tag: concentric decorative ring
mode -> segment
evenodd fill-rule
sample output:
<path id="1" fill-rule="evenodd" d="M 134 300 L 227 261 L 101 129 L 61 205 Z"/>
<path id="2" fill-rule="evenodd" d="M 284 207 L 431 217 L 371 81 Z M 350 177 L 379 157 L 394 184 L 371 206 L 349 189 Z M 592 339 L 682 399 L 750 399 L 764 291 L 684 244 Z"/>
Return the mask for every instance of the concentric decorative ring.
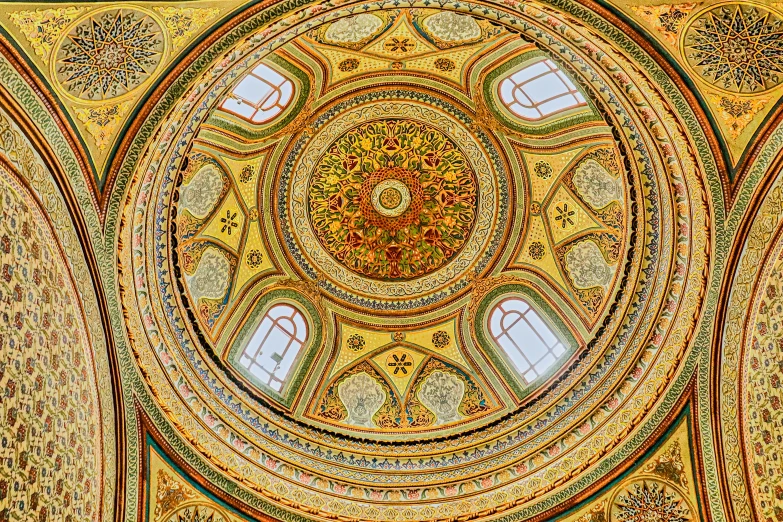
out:
<path id="1" fill-rule="evenodd" d="M 410 205 L 411 197 L 410 191 L 404 183 L 395 179 L 388 179 L 379 183 L 373 188 L 371 201 L 374 209 L 383 216 L 390 217 L 396 217 L 405 212 Z"/>
<path id="2" fill-rule="evenodd" d="M 467 284 L 469 274 L 483 271 L 493 257 L 505 224 L 506 172 L 491 142 L 479 131 L 468 130 L 468 117 L 442 99 L 419 93 L 404 93 L 402 99 L 398 90 L 393 103 L 369 103 L 366 94 L 337 105 L 316 122 L 314 134 L 301 136 L 292 149 L 279 181 L 278 202 L 281 230 L 294 260 L 309 278 L 325 280 L 324 287 L 337 298 L 374 309 L 403 309 L 422 308 L 452 296 Z"/>

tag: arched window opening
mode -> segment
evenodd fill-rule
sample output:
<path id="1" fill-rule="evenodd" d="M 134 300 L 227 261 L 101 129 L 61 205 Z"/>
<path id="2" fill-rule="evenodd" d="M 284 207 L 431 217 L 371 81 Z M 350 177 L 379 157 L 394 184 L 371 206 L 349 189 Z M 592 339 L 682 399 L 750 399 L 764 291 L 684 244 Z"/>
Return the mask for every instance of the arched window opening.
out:
<path id="1" fill-rule="evenodd" d="M 513 113 L 525 120 L 540 120 L 556 113 L 577 107 L 586 105 L 585 99 L 568 77 L 548 58 L 530 65 L 510 75 L 499 84 L 499 96 L 504 105 Z"/>
<path id="2" fill-rule="evenodd" d="M 220 105 L 222 109 L 257 124 L 268 122 L 280 114 L 291 102 L 294 92 L 294 85 L 290 80 L 266 65 L 260 64 L 249 73 L 234 87 L 229 95 Z"/>
<path id="3" fill-rule="evenodd" d="M 563 343 L 553 331 L 542 319 L 535 309 L 524 300 L 520 298 L 509 298 L 497 304 L 493 309 L 489 318 L 489 327 L 490 333 L 496 343 L 507 355 L 525 381 L 529 383 L 542 374 L 553 365 L 558 358 L 565 353 L 566 349 Z"/>
<path id="4" fill-rule="evenodd" d="M 290 373 L 292 367 L 298 355 L 308 340 L 308 330 L 307 323 L 302 313 L 290 304 L 276 304 L 267 311 L 240 357 L 239 361 L 247 370 L 264 384 L 269 386 L 276 391 L 281 391 Z"/>

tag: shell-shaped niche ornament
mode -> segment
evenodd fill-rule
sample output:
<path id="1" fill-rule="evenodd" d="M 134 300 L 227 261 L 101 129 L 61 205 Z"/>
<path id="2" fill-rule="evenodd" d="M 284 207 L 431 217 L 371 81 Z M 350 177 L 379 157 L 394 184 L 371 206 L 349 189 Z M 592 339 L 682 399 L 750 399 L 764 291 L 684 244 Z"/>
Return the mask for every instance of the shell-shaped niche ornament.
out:
<path id="1" fill-rule="evenodd" d="M 453 375 L 435 370 L 423 383 L 417 395 L 420 401 L 431 411 L 436 414 L 436 426 L 452 422 L 459 421 L 462 417 L 458 411 L 465 392 L 465 382 Z"/>
<path id="2" fill-rule="evenodd" d="M 373 417 L 379 410 L 385 401 L 386 396 L 381 385 L 366 373 L 362 372 L 354 375 L 345 380 L 338 386 L 338 394 L 348 413 L 348 417 L 344 422 L 351 425 L 372 428 L 376 427 L 373 422 Z"/>

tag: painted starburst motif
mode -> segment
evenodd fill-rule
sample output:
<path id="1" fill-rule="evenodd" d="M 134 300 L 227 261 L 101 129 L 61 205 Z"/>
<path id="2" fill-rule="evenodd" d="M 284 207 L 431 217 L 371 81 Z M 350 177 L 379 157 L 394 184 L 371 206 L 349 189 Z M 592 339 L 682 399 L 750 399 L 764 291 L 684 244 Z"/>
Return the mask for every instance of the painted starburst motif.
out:
<path id="1" fill-rule="evenodd" d="M 68 93 L 80 99 L 93 100 L 104 100 L 121 96 L 139 86 L 152 74 L 162 58 L 163 48 L 162 30 L 156 21 L 144 13 L 136 10 L 118 9 L 85 18 L 66 36 L 58 51 L 56 71 L 57 78 Z"/>
<path id="2" fill-rule="evenodd" d="M 706 80 L 717 87 L 736 93 L 758 93 L 772 88 L 783 82 L 783 20 L 773 12 L 754 6 L 732 4 L 714 8 L 699 16 L 687 30 L 685 36 L 685 56 L 692 67 Z"/>
<path id="3" fill-rule="evenodd" d="M 690 511 L 681 496 L 671 488 L 667 489 L 665 485 L 654 482 L 644 481 L 640 483 L 635 483 L 623 493 L 619 495 L 613 507 L 613 519 L 622 522 L 646 522 L 650 521 L 687 522 L 691 520 Z"/>

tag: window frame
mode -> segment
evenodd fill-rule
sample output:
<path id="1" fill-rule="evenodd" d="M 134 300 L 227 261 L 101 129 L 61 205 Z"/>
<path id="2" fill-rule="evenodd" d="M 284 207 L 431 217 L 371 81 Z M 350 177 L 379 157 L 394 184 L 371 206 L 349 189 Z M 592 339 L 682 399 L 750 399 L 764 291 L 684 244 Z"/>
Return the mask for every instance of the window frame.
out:
<path id="1" fill-rule="evenodd" d="M 294 104 L 299 88 L 295 80 L 284 71 L 282 71 L 268 63 L 260 62 L 236 82 L 218 105 L 218 109 L 235 117 L 254 125 L 269 125 L 283 116 Z M 269 86 L 271 90 L 258 101 L 254 102 L 236 92 L 245 81 L 251 77 Z M 257 72 L 260 68 L 265 68 L 284 79 L 279 84 L 275 84 L 269 79 Z M 231 105 L 241 105 L 243 104 L 255 109 L 250 116 L 232 109 Z M 266 118 L 257 121 L 253 119 L 261 112 L 269 111 L 276 107 L 280 108 L 277 112 Z M 279 102 L 283 96 L 282 88 L 286 85 L 290 85 L 288 97 L 284 103 Z M 261 109 L 277 94 L 277 101 L 266 109 Z"/>
<path id="2" fill-rule="evenodd" d="M 565 337 L 560 329 L 553 325 L 547 314 L 541 310 L 535 305 L 533 300 L 519 294 L 507 295 L 492 303 L 487 309 L 485 324 L 488 339 L 504 358 L 516 376 L 528 386 L 540 378 L 550 375 L 553 369 L 558 367 L 557 363 L 572 353 L 571 340 Z M 545 349 L 543 355 L 534 362 L 516 340 L 508 333 L 520 320 L 525 321 L 529 329 L 538 336 L 540 343 Z M 555 340 L 550 346 L 538 330 L 536 326 L 524 317 L 531 312 L 535 315 Z M 500 340 L 504 336 L 513 344 L 519 354 L 529 366 L 521 370 L 517 364 L 513 355 Z M 519 301 L 528 307 L 522 312 L 503 309 L 503 304 L 510 301 Z M 502 332 L 496 334 L 492 327 L 493 317 L 498 310 L 503 314 L 498 322 Z M 503 319 L 512 313 L 520 316 L 510 325 L 504 328 Z M 535 366 L 540 363 L 550 355 L 554 359 L 544 368 L 540 370 Z M 555 353 L 554 348 L 561 347 L 560 353 Z M 526 376 L 532 372 L 536 374 L 531 378 Z"/>
<path id="3" fill-rule="evenodd" d="M 567 114 L 574 110 L 589 106 L 588 101 L 579 88 L 563 70 L 550 58 L 545 56 L 540 59 L 527 62 L 521 67 L 508 72 L 497 82 L 496 89 L 497 100 L 512 116 L 526 122 L 540 122 L 558 115 Z M 524 86 L 547 76 L 554 76 L 566 90 L 556 95 L 536 101 L 523 89 Z M 543 63 L 548 68 L 544 71 L 525 79 L 518 83 L 511 78 L 525 70 Z M 540 107 L 555 100 L 570 97 L 575 102 L 550 112 L 544 113 Z M 511 107 L 516 104 L 528 110 L 534 110 L 538 113 L 538 117 L 529 117 L 519 113 Z M 510 94 L 512 100 L 508 102 L 503 94 L 503 87 L 506 82 L 513 82 Z M 518 90 L 531 104 L 526 106 L 516 94 Z"/>
<path id="4" fill-rule="evenodd" d="M 277 299 L 272 301 L 265 307 L 247 336 L 247 340 L 243 344 L 231 363 L 255 385 L 259 385 L 281 396 L 285 394 L 288 386 L 292 381 L 291 377 L 297 373 L 299 364 L 309 349 L 312 340 L 313 328 L 309 316 L 298 302 L 287 299 Z M 258 358 L 262 351 L 264 344 L 277 326 L 290 339 L 282 355 L 291 349 L 291 344 L 299 341 L 299 347 L 285 375 L 281 377 L 276 376 L 275 372 L 279 366 L 279 361 L 271 372 L 258 363 Z M 280 319 L 287 320 L 296 326 L 293 319 L 297 314 L 301 316 L 304 327 L 304 335 L 302 339 L 292 337 L 290 333 L 278 325 Z M 256 348 L 253 356 L 249 356 L 248 349 L 267 318 L 271 320 L 272 324 Z M 269 316 L 273 309 L 284 306 L 293 309 L 291 316 L 281 316 L 276 319 Z M 261 371 L 268 375 L 266 381 L 251 369 L 254 365 L 259 367 Z M 275 381 L 280 383 L 279 390 L 271 385 Z M 249 365 L 243 362 L 244 357 L 250 360 Z"/>

